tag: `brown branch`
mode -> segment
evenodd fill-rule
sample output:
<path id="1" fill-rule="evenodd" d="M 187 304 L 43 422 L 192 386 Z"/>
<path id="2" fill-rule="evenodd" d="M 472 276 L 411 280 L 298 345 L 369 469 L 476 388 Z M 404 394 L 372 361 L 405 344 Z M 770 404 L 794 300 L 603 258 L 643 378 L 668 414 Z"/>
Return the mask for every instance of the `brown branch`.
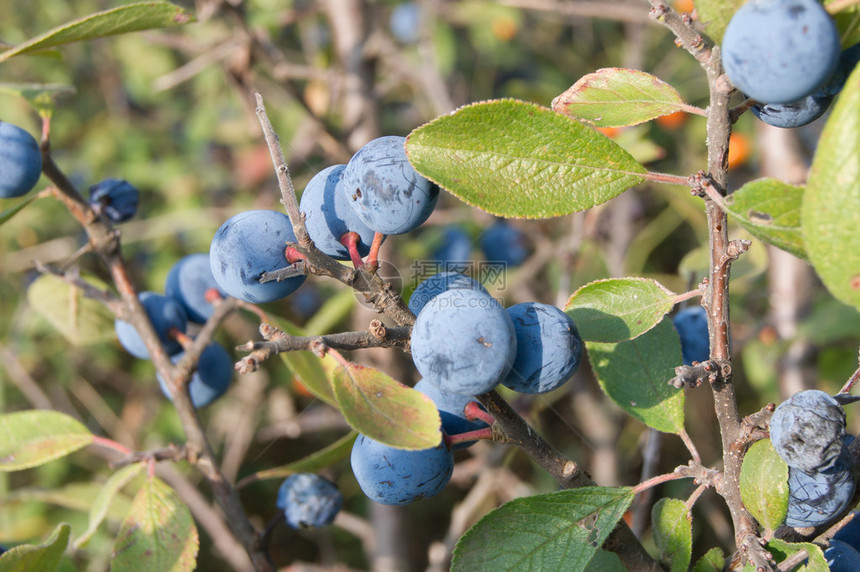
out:
<path id="1" fill-rule="evenodd" d="M 239 373 L 249 373 L 257 370 L 260 363 L 281 352 L 312 350 L 314 346 L 321 343 L 329 348 L 347 350 L 377 347 L 388 348 L 398 348 L 408 351 L 412 327 L 404 326 L 385 329 L 384 335 L 380 337 L 377 330 L 352 331 L 318 336 L 292 336 L 273 326 L 263 323 L 260 327 L 260 331 L 265 341 L 259 342 L 250 342 L 236 349 L 252 351 L 235 365 Z"/>
<path id="2" fill-rule="evenodd" d="M 134 326 L 144 342 L 156 370 L 172 388 L 184 387 L 189 370 L 174 367 L 154 329 L 131 281 L 120 248 L 119 234 L 108 221 L 95 214 L 74 186 L 54 162 L 50 154 L 50 142 L 44 135 L 41 145 L 43 160 L 43 173 L 58 187 L 58 195 L 87 233 L 89 244 L 107 267 L 124 305 L 126 320 Z M 226 514 L 231 530 L 248 553 L 257 570 L 269 572 L 275 569 L 267 553 L 257 550 L 255 546 L 257 532 L 249 521 L 236 492 L 220 471 L 213 452 L 187 391 L 174 391 L 174 404 L 187 439 L 188 457 L 208 482 L 219 504 Z M 196 352 L 202 351 L 202 347 L 211 340 L 200 334 L 192 347 L 190 362 Z M 50 133 L 47 121 L 43 128 L 43 134 Z M 210 337 L 215 326 L 208 331 Z"/>

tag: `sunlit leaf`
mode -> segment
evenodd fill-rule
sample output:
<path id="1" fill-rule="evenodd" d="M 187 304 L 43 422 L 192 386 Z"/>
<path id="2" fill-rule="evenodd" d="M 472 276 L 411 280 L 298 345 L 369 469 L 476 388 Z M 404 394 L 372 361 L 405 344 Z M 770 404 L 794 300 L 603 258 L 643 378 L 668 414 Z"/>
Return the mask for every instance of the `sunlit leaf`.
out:
<path id="1" fill-rule="evenodd" d="M 48 410 L 31 410 L 0 415 L 0 472 L 15 471 L 37 466 L 66 455 L 92 443 L 93 435 L 77 420 L 65 414 Z"/>
<path id="2" fill-rule="evenodd" d="M 663 115 L 691 109 L 672 86 L 652 75 L 638 70 L 619 68 L 603 68 L 582 77 L 568 89 L 552 101 L 552 109 L 576 119 L 584 119 L 600 127 L 620 127 L 642 123 Z"/>
<path id="3" fill-rule="evenodd" d="M 832 111 L 819 140 L 803 199 L 801 223 L 804 243 L 811 263 L 829 291 L 840 301 L 860 308 L 860 205 L 860 147 L 857 134 L 860 129 L 860 66 L 850 76 Z"/>
<path id="4" fill-rule="evenodd" d="M 801 207 L 804 192 L 802 187 L 795 186 L 773 179 L 760 179 L 748 183 L 727 197 L 725 203 L 729 217 L 742 226 L 751 234 L 764 242 L 785 250 L 802 259 L 807 259 L 800 225 Z"/>
<path id="5" fill-rule="evenodd" d="M 259 471 L 243 479 L 238 486 L 243 486 L 248 483 L 268 479 L 281 479 L 298 472 L 317 472 L 347 457 L 350 453 L 354 442 L 358 434 L 353 431 L 324 448 L 298 460 L 281 466 Z"/>
<path id="6" fill-rule="evenodd" d="M 100 488 L 100 492 L 92 504 L 89 513 L 89 524 L 87 529 L 74 543 L 75 547 L 80 547 L 86 544 L 98 528 L 101 523 L 107 515 L 112 503 L 117 497 L 117 493 L 143 470 L 144 466 L 142 463 L 135 463 L 116 471 Z"/>
<path id="7" fill-rule="evenodd" d="M 744 457 L 740 477 L 740 487 L 741 497 L 745 506 L 756 520 L 770 531 L 775 531 L 783 522 L 787 513 L 789 492 L 788 487 L 788 467 L 775 450 L 770 439 L 763 439 L 753 444 Z"/>
<path id="8" fill-rule="evenodd" d="M 351 426 L 363 435 L 391 446 L 405 449 L 420 450 L 437 446 L 442 439 L 440 415 L 432 400 L 421 393 L 396 381 L 380 371 L 363 365 L 349 363 L 335 370 L 333 382 L 334 392 L 343 416 Z"/>
<path id="9" fill-rule="evenodd" d="M 59 569 L 63 555 L 68 543 L 70 532 L 70 525 L 63 523 L 58 526 L 44 543 L 39 545 L 21 545 L 14 547 L 0 555 L 0 569 L 4 572 L 52 572 Z"/>
<path id="10" fill-rule="evenodd" d="M 607 201 L 644 180 L 645 168 L 614 142 L 580 122 L 533 104 L 514 100 L 497 100 L 468 105 L 414 130 L 408 137 L 406 146 L 408 158 L 421 174 L 436 182 L 466 203 L 497 215 L 516 218 L 549 218 L 584 210 Z"/>
<path id="11" fill-rule="evenodd" d="M 133 501 L 131 509 L 122 525 L 115 542 L 111 560 L 111 572 L 173 571 L 178 572 L 195 570 L 199 543 L 197 529 L 187 507 L 173 490 L 157 477 L 150 477 L 145 482 Z"/>
<path id="12" fill-rule="evenodd" d="M 159 1 L 134 3 L 103 11 L 66 23 L 4 52 L 0 52 L 0 62 L 12 57 L 70 43 L 149 29 L 170 27 L 193 21 L 193 16 L 182 8 L 168 2 Z"/>
<path id="13" fill-rule="evenodd" d="M 599 280 L 585 285 L 572 294 L 564 308 L 576 324 L 580 334 L 585 341 L 616 343 L 637 337 L 656 325 L 673 308 L 673 293 L 653 279 L 635 278 L 626 278 Z"/>
<path id="14" fill-rule="evenodd" d="M 27 291 L 27 298 L 33 309 L 44 318 L 73 345 L 85 345 L 114 338 L 114 315 L 104 303 L 86 296 L 82 288 L 51 274 L 44 274 L 31 284 Z M 99 289 L 106 289 L 106 284 L 87 276 L 86 281 Z"/>

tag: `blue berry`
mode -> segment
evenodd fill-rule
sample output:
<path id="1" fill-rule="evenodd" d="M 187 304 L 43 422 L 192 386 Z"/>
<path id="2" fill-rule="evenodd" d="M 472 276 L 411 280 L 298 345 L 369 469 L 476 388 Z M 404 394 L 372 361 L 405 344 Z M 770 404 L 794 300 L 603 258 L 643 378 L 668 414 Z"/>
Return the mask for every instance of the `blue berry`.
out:
<path id="1" fill-rule="evenodd" d="M 438 199 L 439 187 L 416 172 L 407 159 L 405 151 L 405 137 L 387 136 L 375 139 L 364 146 L 350 159 L 343 173 L 342 192 L 358 216 L 374 231 L 384 234 L 404 234 L 416 229 L 429 217 Z"/>
<path id="2" fill-rule="evenodd" d="M 710 352 L 709 343 L 709 336 L 706 311 L 703 306 L 693 306 L 682 309 L 673 318 L 673 323 L 679 335 L 681 345 L 683 364 L 690 365 L 694 362 L 704 362 L 708 360 Z"/>
<path id="3" fill-rule="evenodd" d="M 487 293 L 470 289 L 453 289 L 444 292 L 431 299 L 418 314 L 412 333 L 412 357 L 418 371 L 432 383 L 438 383 L 439 388 L 445 391 L 467 395 L 479 395 L 494 389 L 509 371 L 516 353 L 517 341 L 511 318 L 498 302 Z"/>
<path id="4" fill-rule="evenodd" d="M 281 281 L 259 282 L 264 273 L 281 269 L 290 266 L 285 255 L 286 242 L 297 242 L 289 218 L 283 213 L 270 210 L 251 210 L 236 214 L 225 222 L 215 233 L 210 248 L 210 262 L 212 273 L 221 289 L 229 295 L 249 303 L 267 303 L 286 297 L 298 288 L 305 281 L 305 276 L 294 276 Z"/>
<path id="5" fill-rule="evenodd" d="M 421 8 L 415 1 L 409 1 L 397 5 L 393 8 L 389 20 L 389 27 L 393 36 L 400 42 L 404 44 L 411 44 L 415 43 L 419 40 L 420 30 Z"/>
<path id="6" fill-rule="evenodd" d="M 200 356 L 197 368 L 188 384 L 188 390 L 193 406 L 198 409 L 204 408 L 226 392 L 233 378 L 234 362 L 225 349 L 220 345 L 213 342 L 204 349 Z M 163 393 L 168 399 L 173 400 L 172 396 L 164 379 L 157 373 L 157 378 Z M 175 364 L 185 355 L 183 351 L 171 357 L 171 361 Z"/>
<path id="7" fill-rule="evenodd" d="M 845 413 L 837 401 L 827 393 L 817 390 L 807 390 L 796 393 L 776 408 L 770 422 L 770 437 L 776 451 L 788 466 L 808 472 L 818 471 L 832 467 L 844 449 L 845 423 Z"/>
<path id="8" fill-rule="evenodd" d="M 853 462 L 846 448 L 837 458 L 830 468 L 818 471 L 806 471 L 789 466 L 789 475 L 788 479 L 789 495 L 788 509 L 785 524 L 795 528 L 818 526 L 828 523 L 840 515 L 848 506 L 854 495 L 855 485 L 853 470 Z"/>
<path id="9" fill-rule="evenodd" d="M 838 33 L 832 19 L 817 0 L 750 0 L 735 13 L 727 27 L 723 37 L 722 54 L 725 71 L 736 87 L 756 101 L 769 104 L 794 102 L 811 94 L 826 82 L 835 69 L 840 53 L 840 42 Z"/>
<path id="10" fill-rule="evenodd" d="M 369 253 L 374 233 L 355 213 L 346 199 L 345 193 L 338 191 L 337 187 L 342 184 L 342 176 L 346 165 L 335 165 L 321 171 L 310 180 L 301 197 L 300 209 L 305 215 L 306 226 L 310 237 L 321 251 L 338 260 L 351 260 L 347 246 L 340 242 L 342 236 L 349 232 L 355 232 L 359 239 L 357 244 L 359 256 L 364 257 Z"/>
<path id="11" fill-rule="evenodd" d="M 181 332 L 185 332 L 187 325 L 187 316 L 180 303 L 174 299 L 154 292 L 147 291 L 139 294 L 139 298 L 159 338 L 168 354 L 172 355 L 181 351 L 182 347 L 178 342 L 170 336 L 170 330 L 175 329 Z M 120 343 L 129 353 L 141 359 L 149 359 L 149 353 L 137 331 L 131 323 L 117 319 L 115 323 L 115 329 Z"/>
<path id="12" fill-rule="evenodd" d="M 824 555 L 829 568 L 830 572 L 857 572 L 860 568 L 860 552 L 849 544 L 838 540 L 834 537 L 830 542 L 829 547 L 824 551 Z"/>
<path id="13" fill-rule="evenodd" d="M 825 113 L 835 97 L 842 89 L 848 77 L 860 58 L 860 43 L 840 53 L 837 68 L 825 85 L 813 93 L 797 101 L 783 104 L 765 104 L 757 103 L 752 106 L 752 112 L 762 121 L 770 125 L 782 128 L 796 128 L 810 123 Z"/>
<path id="14" fill-rule="evenodd" d="M 453 453 L 442 441 L 437 447 L 420 450 L 404 450 L 388 446 L 363 435 L 359 435 L 353 446 L 351 454 L 351 466 L 359 485 L 366 496 L 376 502 L 389 505 L 405 505 L 420 499 L 431 497 L 439 493 L 449 481 L 453 471 Z"/>
<path id="15" fill-rule="evenodd" d="M 458 272 L 440 272 L 422 281 L 415 289 L 410 297 L 408 304 L 409 309 L 417 316 L 423 307 L 433 298 L 439 294 L 448 290 L 455 289 L 471 289 L 486 293 L 485 288 L 477 281 L 465 275 Z"/>
<path id="16" fill-rule="evenodd" d="M 139 193 L 137 189 L 125 180 L 112 178 L 108 178 L 90 187 L 90 205 L 96 213 L 104 216 L 116 224 L 130 219 L 136 214 L 139 201 Z"/>
<path id="17" fill-rule="evenodd" d="M 34 137 L 24 130 L 10 123 L 0 122 L 0 198 L 12 198 L 21 196 L 32 190 L 40 178 L 42 167 L 42 158 L 39 146 Z"/>
<path id="18" fill-rule="evenodd" d="M 321 528 L 331 524 L 342 507 L 343 503 L 343 496 L 336 486 L 329 480 L 312 473 L 296 473 L 284 480 L 279 489 L 276 503 L 277 507 L 283 511 L 287 524 L 295 529 L 316 528 Z"/>
<path id="19" fill-rule="evenodd" d="M 529 255 L 528 240 L 522 231 L 503 220 L 499 220 L 489 227 L 481 236 L 481 247 L 487 261 L 502 263 L 509 267 L 516 267 L 522 264 Z"/>
<path id="20" fill-rule="evenodd" d="M 434 384 L 423 378 L 413 388 L 430 398 L 436 406 L 440 414 L 442 429 L 447 435 L 454 435 L 479 430 L 489 426 L 483 421 L 479 420 L 471 421 L 466 418 L 464 410 L 468 403 L 476 400 L 475 396 L 470 396 L 447 392 L 440 389 Z M 472 445 L 475 441 L 454 444 L 454 449 L 465 448 Z"/>
<path id="21" fill-rule="evenodd" d="M 212 315 L 214 308 L 211 302 L 206 300 L 207 292 L 211 289 L 217 290 L 222 297 L 226 295 L 215 280 L 212 272 L 208 253 L 196 253 L 181 258 L 170 270 L 165 281 L 165 295 L 176 299 L 185 309 L 190 321 L 201 324 L 205 322 Z"/>
<path id="22" fill-rule="evenodd" d="M 447 270 L 456 270 L 468 265 L 471 257 L 472 241 L 468 234 L 460 228 L 455 226 L 449 226 L 444 228 L 439 246 L 435 249 L 430 258 L 440 266 L 438 267 Z"/>
<path id="23" fill-rule="evenodd" d="M 507 311 L 512 320 L 516 334 L 516 355 L 510 372 L 501 382 L 508 388 L 523 393 L 537 394 L 549 392 L 558 388 L 571 378 L 578 368 L 581 359 L 583 346 L 581 338 L 573 321 L 568 315 L 554 306 L 535 302 L 527 302 L 511 306 Z"/>

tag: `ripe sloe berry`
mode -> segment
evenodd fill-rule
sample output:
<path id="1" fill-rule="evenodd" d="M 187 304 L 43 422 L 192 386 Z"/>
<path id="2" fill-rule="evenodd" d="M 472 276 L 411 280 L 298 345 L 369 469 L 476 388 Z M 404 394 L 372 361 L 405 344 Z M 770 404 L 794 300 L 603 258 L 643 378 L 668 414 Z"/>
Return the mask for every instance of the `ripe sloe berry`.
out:
<path id="1" fill-rule="evenodd" d="M 218 285 L 212 273 L 208 253 L 195 253 L 182 258 L 170 269 L 165 282 L 165 295 L 176 299 L 185 309 L 190 321 L 202 324 L 213 314 L 214 306 L 206 299 L 208 290 L 215 289 L 222 297 L 226 295 Z"/>
<path id="2" fill-rule="evenodd" d="M 346 199 L 344 192 L 338 191 L 337 187 L 342 184 L 342 176 L 346 165 L 334 165 L 321 171 L 311 179 L 301 196 L 300 209 L 305 216 L 306 226 L 310 237 L 321 251 L 338 260 L 350 260 L 349 250 L 341 241 L 341 237 L 348 232 L 355 232 L 359 239 L 357 244 L 359 256 L 363 257 L 368 254 L 375 233 L 356 214 Z"/>
<path id="3" fill-rule="evenodd" d="M 694 362 L 703 362 L 709 360 L 709 336 L 706 312 L 703 306 L 693 306 L 682 309 L 673 318 L 673 323 L 679 335 L 681 345 L 683 364 L 690 365 Z"/>
<path id="4" fill-rule="evenodd" d="M 389 505 L 405 505 L 420 499 L 434 496 L 441 491 L 450 479 L 453 471 L 453 456 L 451 450 L 442 441 L 437 447 L 420 450 L 404 450 L 388 446 L 363 435 L 359 435 L 353 446 L 351 454 L 351 467 L 362 490 L 367 497 L 376 502 Z"/>
<path id="5" fill-rule="evenodd" d="M 441 272 L 429 277 L 420 283 L 413 292 L 408 303 L 408 307 L 415 315 L 419 314 L 421 310 L 431 299 L 445 291 L 453 289 L 471 289 L 486 292 L 485 288 L 477 281 L 463 274 L 456 272 L 449 271 L 447 272 Z"/>
<path id="6" fill-rule="evenodd" d="M 331 481 L 312 473 L 296 473 L 285 479 L 279 488 L 276 504 L 284 513 L 285 519 L 289 526 L 296 529 L 313 528 L 321 528 L 331 524 L 342 507 L 343 503 L 343 497 L 340 491 Z"/>
<path id="7" fill-rule="evenodd" d="M 807 527 L 823 525 L 834 519 L 846 509 L 854 495 L 855 485 L 853 470 L 853 462 L 847 449 L 844 449 L 833 464 L 827 469 L 809 472 L 789 466 L 789 501 L 785 524 L 792 527 Z"/>
<path id="8" fill-rule="evenodd" d="M 535 302 L 527 302 L 514 305 L 507 309 L 513 323 L 517 340 L 516 356 L 510 371 L 502 381 L 505 386 L 518 392 L 535 394 L 548 392 L 558 388 L 571 378 L 578 368 L 582 354 L 582 340 L 572 319 L 566 314 L 554 306 Z"/>
<path id="9" fill-rule="evenodd" d="M 823 552 L 830 572 L 857 572 L 860 568 L 860 552 L 848 543 L 839 540 L 834 537 L 830 542 L 829 547 Z"/>
<path id="10" fill-rule="evenodd" d="M 361 219 L 374 231 L 384 234 L 404 234 L 416 229 L 429 217 L 438 199 L 439 187 L 416 172 L 407 159 L 405 151 L 405 137 L 387 136 L 372 140 L 360 149 L 349 161 L 343 173 L 342 189 L 348 202 Z"/>
<path id="11" fill-rule="evenodd" d="M 132 218 L 137 212 L 139 200 L 139 193 L 137 189 L 125 180 L 113 178 L 108 178 L 90 187 L 89 191 L 90 195 L 89 203 L 95 212 L 104 216 L 114 223 L 124 222 Z"/>
<path id="12" fill-rule="evenodd" d="M 197 409 L 204 408 L 223 395 L 227 390 L 232 380 L 233 374 L 233 360 L 222 346 L 213 342 L 204 349 L 200 356 L 197 368 L 188 384 L 188 392 L 193 405 Z M 172 401 L 173 397 L 161 375 L 157 373 L 157 378 L 164 395 Z M 183 351 L 171 357 L 171 361 L 175 364 L 185 355 Z"/>
<path id="13" fill-rule="evenodd" d="M 178 342 L 170 336 L 170 330 L 175 329 L 183 333 L 187 326 L 187 316 L 180 303 L 174 299 L 154 292 L 147 291 L 139 294 L 139 299 L 143 306 L 155 331 L 168 354 L 172 355 L 181 351 L 182 347 Z M 131 323 L 117 319 L 115 323 L 115 329 L 120 343 L 129 353 L 141 359 L 149 359 L 149 353 L 142 339 L 135 328 Z"/>
<path id="14" fill-rule="evenodd" d="M 808 472 L 823 470 L 832 466 L 840 456 L 844 446 L 843 439 L 845 435 L 845 414 L 839 403 L 831 395 L 819 390 L 807 390 L 796 393 L 777 407 L 772 416 L 770 424 L 770 437 L 775 449 L 788 466 Z"/>
<path id="15" fill-rule="evenodd" d="M 513 324 L 509 315 L 499 303 L 487 293 L 470 289 L 452 289 L 441 293 L 430 300 L 419 313 L 413 328 L 412 339 L 412 357 L 418 371 L 431 383 L 436 383 L 445 391 L 467 395 L 480 395 L 495 388 L 509 371 L 516 353 L 517 342 Z"/>
<path id="16" fill-rule="evenodd" d="M 305 280 L 306 276 L 297 276 L 278 281 L 262 283 L 260 279 L 264 273 L 281 269 L 289 265 L 285 255 L 286 242 L 297 242 L 289 218 L 283 213 L 270 210 L 251 210 L 236 214 L 225 222 L 215 233 L 210 248 L 210 264 L 212 273 L 221 289 L 229 295 L 250 303 L 267 303 L 286 297 L 298 288 Z"/>
<path id="17" fill-rule="evenodd" d="M 481 235 L 480 241 L 482 250 L 487 261 L 504 263 L 508 267 L 517 267 L 525 261 L 529 254 L 528 242 L 526 236 L 522 231 L 503 220 L 498 220 Z"/>
<path id="18" fill-rule="evenodd" d="M 831 18 L 817 0 L 750 0 L 735 13 L 725 31 L 722 46 L 723 65 L 727 74 L 737 88 L 756 101 L 769 104 L 794 102 L 812 93 L 826 82 L 836 67 L 840 51 L 839 35 Z"/>
<path id="19" fill-rule="evenodd" d="M 42 167 L 42 158 L 39 146 L 34 137 L 20 127 L 4 122 L 0 122 L 0 198 L 12 198 L 21 196 L 32 190 L 40 178 Z"/>

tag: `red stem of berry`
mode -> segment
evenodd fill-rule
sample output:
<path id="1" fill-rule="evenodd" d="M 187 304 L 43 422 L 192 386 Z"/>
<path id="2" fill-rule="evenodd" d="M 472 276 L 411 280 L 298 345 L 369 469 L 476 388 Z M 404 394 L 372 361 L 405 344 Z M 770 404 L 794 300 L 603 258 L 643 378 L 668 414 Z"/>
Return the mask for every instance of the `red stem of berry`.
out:
<path id="1" fill-rule="evenodd" d="M 493 425 L 495 422 L 495 418 L 484 409 L 483 409 L 479 403 L 475 401 L 471 401 L 464 407 L 464 413 L 467 419 L 471 421 L 481 420 L 485 422 L 489 425 Z"/>
<path id="2" fill-rule="evenodd" d="M 365 263 L 370 268 L 376 268 L 378 265 L 378 256 L 379 250 L 386 235 L 376 232 L 374 236 L 369 253 L 366 259 Z"/>
<path id="3" fill-rule="evenodd" d="M 493 438 L 493 431 L 491 427 L 484 428 L 455 435 L 445 435 L 444 439 L 447 446 L 451 447 L 459 443 L 474 441 L 479 439 L 492 440 Z"/>
<path id="4" fill-rule="evenodd" d="M 292 264 L 298 261 L 306 261 L 307 259 L 305 255 L 300 252 L 295 248 L 291 246 L 287 246 L 285 250 L 285 257 L 288 262 Z"/>
<path id="5" fill-rule="evenodd" d="M 192 344 L 194 340 L 189 336 L 176 328 L 171 328 L 168 332 L 168 336 L 172 339 L 178 341 L 183 348 L 188 348 Z"/>
<path id="6" fill-rule="evenodd" d="M 222 295 L 217 288 L 210 288 L 205 291 L 204 297 L 207 302 L 213 305 L 216 301 L 223 300 L 223 296 Z"/>
<path id="7" fill-rule="evenodd" d="M 364 264 L 359 254 L 358 249 L 359 235 L 354 232 L 347 232 L 340 237 L 339 242 L 347 248 L 349 252 L 350 258 L 355 268 L 359 268 Z"/>

